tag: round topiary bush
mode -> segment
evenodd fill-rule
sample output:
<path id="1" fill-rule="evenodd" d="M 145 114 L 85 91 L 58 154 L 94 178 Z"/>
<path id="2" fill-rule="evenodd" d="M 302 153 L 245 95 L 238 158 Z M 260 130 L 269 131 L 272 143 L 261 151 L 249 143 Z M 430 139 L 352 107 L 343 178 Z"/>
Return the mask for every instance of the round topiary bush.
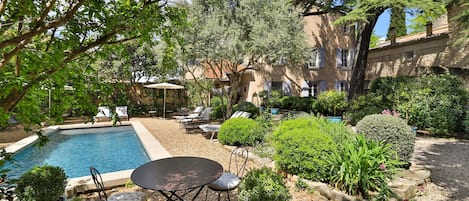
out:
<path id="1" fill-rule="evenodd" d="M 407 125 L 406 121 L 401 118 L 390 115 L 378 114 L 374 114 L 366 116 L 361 120 L 357 123 L 356 128 L 358 133 L 363 133 L 366 137 L 368 139 L 380 142 L 383 142 L 387 144 L 391 144 L 391 149 L 397 152 L 400 161 L 408 162 L 413 152 L 414 148 L 415 139 L 415 135 L 412 131 L 411 127 Z"/>
<path id="2" fill-rule="evenodd" d="M 242 111 L 251 113 L 251 117 L 256 117 L 259 113 L 259 108 L 257 106 L 250 102 L 243 102 L 234 106 L 234 110 L 232 111 Z"/>
<path id="3" fill-rule="evenodd" d="M 253 145 L 257 142 L 263 141 L 263 136 L 262 132 L 257 132 L 258 125 L 254 120 L 247 118 L 232 118 L 227 120 L 221 125 L 220 130 L 218 134 L 218 139 L 221 143 L 226 145 L 243 146 L 248 146 Z"/>
<path id="4" fill-rule="evenodd" d="M 295 174 L 303 178 L 319 181 L 324 181 L 328 178 L 329 166 L 329 162 L 326 160 L 328 155 L 337 152 L 337 146 L 331 137 L 314 129 L 301 128 L 303 129 L 297 129 L 291 130 L 286 133 L 279 136 L 275 143 L 275 150 L 274 159 L 278 168 L 292 174 Z"/>
<path id="5" fill-rule="evenodd" d="M 238 189 L 238 201 L 283 201 L 290 200 L 291 196 L 281 176 L 272 171 L 271 169 L 266 167 L 261 167 L 263 168 L 250 170 L 243 179 L 243 180 Z"/>
<path id="6" fill-rule="evenodd" d="M 67 181 L 66 180 L 67 178 L 63 169 L 59 167 L 47 165 L 42 166 L 38 166 L 34 167 L 21 176 L 17 182 L 17 187 L 15 191 L 16 194 L 20 200 L 29 201 L 55 201 L 64 193 Z"/>

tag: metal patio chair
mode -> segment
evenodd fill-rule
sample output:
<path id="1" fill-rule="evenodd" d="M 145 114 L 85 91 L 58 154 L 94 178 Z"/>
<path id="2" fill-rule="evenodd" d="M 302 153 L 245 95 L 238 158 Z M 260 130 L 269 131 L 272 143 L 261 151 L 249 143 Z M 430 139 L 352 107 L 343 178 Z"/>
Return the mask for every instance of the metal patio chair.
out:
<path id="1" fill-rule="evenodd" d="M 231 152 L 229 164 L 227 172 L 224 172 L 221 177 L 207 185 L 206 200 L 208 195 L 208 190 L 209 189 L 218 193 L 218 201 L 221 197 L 221 193 L 226 192 L 228 200 L 230 200 L 230 195 L 229 197 L 230 192 L 238 187 L 244 174 L 246 171 L 246 166 L 248 158 L 248 154 L 249 154 L 247 149 L 242 147 L 237 147 Z"/>
<path id="2" fill-rule="evenodd" d="M 96 168 L 92 167 L 90 167 L 90 171 L 94 184 L 95 184 L 98 191 L 99 200 L 102 201 L 144 201 L 145 195 L 145 193 L 141 192 L 123 192 L 115 193 L 108 197 L 105 192 L 104 184 L 100 173 Z"/>

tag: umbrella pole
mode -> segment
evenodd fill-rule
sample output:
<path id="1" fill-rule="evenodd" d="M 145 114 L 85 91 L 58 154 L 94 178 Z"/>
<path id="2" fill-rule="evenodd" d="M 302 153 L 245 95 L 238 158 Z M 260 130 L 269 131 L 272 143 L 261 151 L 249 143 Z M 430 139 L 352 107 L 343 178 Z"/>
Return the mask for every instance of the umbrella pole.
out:
<path id="1" fill-rule="evenodd" d="M 165 112 L 166 98 L 166 87 L 164 90 L 164 101 L 163 114 L 163 118 L 165 118 Z"/>

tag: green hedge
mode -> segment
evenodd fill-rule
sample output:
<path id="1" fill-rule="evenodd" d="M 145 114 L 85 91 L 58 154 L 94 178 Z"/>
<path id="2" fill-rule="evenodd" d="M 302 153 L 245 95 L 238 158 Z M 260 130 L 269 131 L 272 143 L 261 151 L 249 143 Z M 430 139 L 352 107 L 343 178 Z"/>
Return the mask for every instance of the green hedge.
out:
<path id="1" fill-rule="evenodd" d="M 233 108 L 233 111 L 242 111 L 251 113 L 251 117 L 254 118 L 258 116 L 260 112 L 258 107 L 253 104 L 254 103 L 248 102 L 237 103 Z"/>
<path id="2" fill-rule="evenodd" d="M 318 118 L 314 117 L 292 119 L 282 122 L 274 132 L 273 137 L 274 146 L 276 151 L 274 157 L 276 164 L 280 169 L 307 179 L 322 181 L 326 181 L 329 176 L 330 163 L 327 160 L 328 156 L 335 153 L 342 148 L 342 145 L 352 137 L 353 133 L 342 124 L 331 123 L 322 118 Z"/>
<path id="3" fill-rule="evenodd" d="M 437 134 L 445 134 L 460 131 L 464 128 L 463 123 L 468 96 L 462 81 L 459 77 L 450 75 L 432 75 L 417 78 L 409 77 L 401 77 L 393 78 L 387 77 L 383 78 L 379 78 L 373 81 L 370 88 L 370 92 L 382 97 L 382 102 L 379 104 L 391 109 L 398 110 L 410 125 L 429 130 Z"/>
<path id="4" fill-rule="evenodd" d="M 264 135 L 262 132 L 258 132 L 258 124 L 253 119 L 245 118 L 232 118 L 225 121 L 222 125 L 218 134 L 218 139 L 221 143 L 226 145 L 243 146 L 251 146 L 257 144 L 255 143 L 263 141 Z"/>

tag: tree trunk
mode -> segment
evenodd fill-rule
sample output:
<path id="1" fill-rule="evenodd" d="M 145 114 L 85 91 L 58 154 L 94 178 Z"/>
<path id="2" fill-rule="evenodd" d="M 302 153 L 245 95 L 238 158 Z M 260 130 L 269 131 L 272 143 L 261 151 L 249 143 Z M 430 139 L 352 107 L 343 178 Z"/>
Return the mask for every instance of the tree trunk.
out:
<path id="1" fill-rule="evenodd" d="M 5 97 L 1 99 L 0 100 L 0 106 L 4 111 L 5 112 L 12 112 L 14 108 L 15 108 L 19 101 L 23 100 L 22 99 L 26 94 L 29 89 L 29 87 L 24 87 L 22 90 L 14 89 Z"/>
<path id="2" fill-rule="evenodd" d="M 353 64 L 352 75 L 350 82 L 350 87 L 348 93 L 348 99 L 351 100 L 359 95 L 364 93 L 365 74 L 366 72 L 368 54 L 369 50 L 369 46 L 374 27 L 376 23 L 378 18 L 383 11 L 377 11 L 374 15 L 369 18 L 369 23 L 365 24 L 363 29 L 358 36 L 357 43 L 357 49 L 354 61 L 357 61 Z"/>

